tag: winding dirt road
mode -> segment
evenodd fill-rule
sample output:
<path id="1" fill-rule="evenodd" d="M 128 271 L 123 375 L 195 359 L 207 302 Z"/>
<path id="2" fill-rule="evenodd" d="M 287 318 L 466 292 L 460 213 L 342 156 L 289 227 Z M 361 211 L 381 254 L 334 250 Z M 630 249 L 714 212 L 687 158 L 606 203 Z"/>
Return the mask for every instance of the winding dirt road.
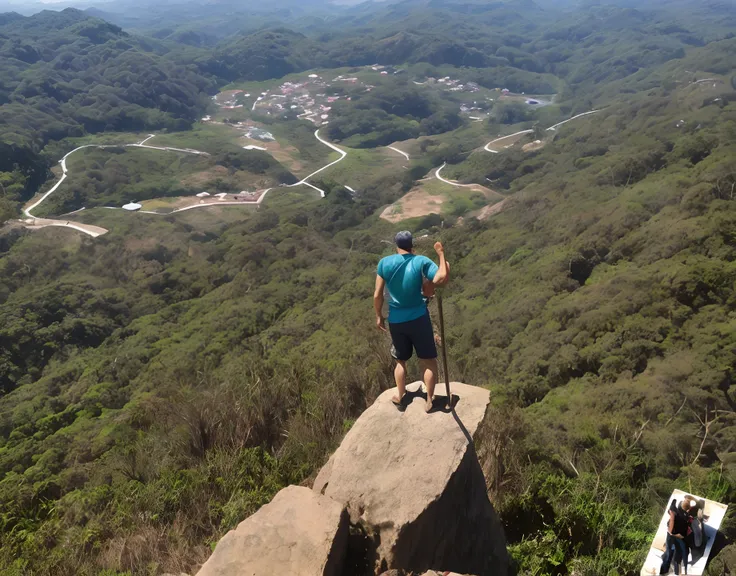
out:
<path id="1" fill-rule="evenodd" d="M 600 110 L 593 110 L 583 113 L 579 114 L 569 119 L 548 128 L 547 127 L 547 131 L 553 131 L 557 128 L 571 121 L 581 117 L 600 112 Z"/>
<path id="2" fill-rule="evenodd" d="M 46 200 L 49 196 L 55 192 L 68 176 L 68 170 L 66 164 L 67 158 L 76 152 L 83 149 L 95 147 L 99 149 L 103 149 L 121 147 L 134 147 L 165 151 L 170 151 L 200 155 L 209 156 L 209 153 L 192 149 L 186 149 L 171 147 L 159 147 L 144 144 L 156 135 L 150 135 L 139 143 L 125 144 L 115 144 L 105 145 L 91 144 L 79 146 L 66 154 L 59 162 L 62 169 L 62 176 L 58 182 L 37 201 L 30 206 L 24 209 L 24 214 L 30 218 L 37 218 L 30 213 Z"/>
<path id="3" fill-rule="evenodd" d="M 108 232 L 108 230 L 104 228 L 96 226 L 69 221 L 39 218 L 32 218 L 20 221 L 28 228 L 35 229 L 50 227 L 63 227 L 76 230 L 95 238 Z"/>
<path id="4" fill-rule="evenodd" d="M 408 160 L 410 160 L 410 158 L 409 154 L 399 149 L 392 146 L 388 146 L 387 148 L 398 153 L 402 155 Z"/>
<path id="5" fill-rule="evenodd" d="M 531 130 L 526 130 L 522 131 L 509 135 L 498 138 L 490 142 L 486 145 L 484 149 L 488 152 L 493 153 L 498 155 L 499 151 L 490 148 L 491 145 L 501 142 L 501 141 L 533 132 L 533 130 L 529 129 Z"/>
<path id="6" fill-rule="evenodd" d="M 89 144 L 80 146 L 69 152 L 60 160 L 62 175 L 58 182 L 35 202 L 23 210 L 27 219 L 21 221 L 25 226 L 35 228 L 54 226 L 65 227 L 80 231 L 92 237 L 97 237 L 108 232 L 104 228 L 66 220 L 42 218 L 35 217 L 32 212 L 57 190 L 66 179 L 69 173 L 66 164 L 67 158 L 79 150 L 95 147 L 101 149 L 119 147 L 134 147 L 164 151 L 169 151 L 199 155 L 210 156 L 207 152 L 186 148 L 165 147 L 151 146 L 146 143 L 156 135 L 150 135 L 140 142 L 129 144 L 115 144 L 107 145 Z M 315 171 L 296 183 L 287 187 L 293 187 L 305 185 L 319 192 L 321 197 L 325 198 L 325 191 L 309 182 L 311 178 L 344 160 L 348 153 L 335 145 L 321 138 L 317 129 L 314 134 L 317 140 L 340 154 L 340 158 Z M 224 202 L 220 201 L 197 204 L 175 210 L 168 214 L 213 206 L 254 204 L 250 202 Z M 490 142 L 484 147 L 485 151 L 496 154 L 500 152 L 490 147 L 505 140 L 533 132 L 533 130 L 525 130 L 516 133 L 498 138 Z M 475 184 L 463 184 L 443 178 L 440 172 L 446 167 L 446 162 L 436 170 L 435 175 L 440 181 L 455 187 L 471 187 Z M 575 116 L 548 128 L 547 131 L 553 131 L 564 124 L 581 117 L 599 112 L 601 110 L 593 110 Z M 390 146 L 388 148 L 410 160 L 409 154 L 397 148 Z M 264 191 L 255 204 L 259 205 L 273 188 L 269 188 Z M 148 212 L 144 213 L 163 215 L 155 212 Z"/>
<path id="7" fill-rule="evenodd" d="M 491 153 L 498 154 L 500 151 L 490 147 L 496 143 L 497 145 L 504 140 L 509 139 L 531 133 L 535 130 L 529 129 L 495 139 L 487 144 L 484 148 L 484 150 Z M 601 110 L 590 110 L 592 111 L 585 112 L 572 117 L 564 121 L 547 128 L 546 131 L 554 131 L 559 127 L 575 119 L 599 112 Z"/>
<path id="8" fill-rule="evenodd" d="M 140 142 L 129 144 L 112 144 L 108 145 L 90 144 L 80 146 L 69 152 L 59 161 L 62 169 L 62 176 L 54 185 L 35 202 L 23 210 L 27 218 L 20 221 L 28 228 L 39 228 L 55 226 L 68 228 L 76 230 L 95 238 L 108 232 L 108 230 L 101 227 L 61 219 L 41 218 L 35 216 L 31 213 L 59 188 L 69 175 L 69 171 L 66 165 L 66 159 L 77 151 L 87 148 L 97 148 L 102 149 L 120 147 L 133 147 L 164 151 L 169 151 L 199 155 L 210 156 L 208 152 L 187 148 L 165 147 L 154 146 L 145 144 L 156 135 L 152 134 Z M 142 213 L 163 216 L 199 208 L 233 205 L 261 205 L 267 194 L 275 188 L 267 188 L 255 202 L 246 202 L 220 201 L 197 204 L 177 209 L 165 214 L 151 211 L 138 211 Z M 307 181 L 323 171 L 340 162 L 347 156 L 348 153 L 320 137 L 318 128 L 315 132 L 315 137 L 322 143 L 340 154 L 340 158 L 317 170 L 298 182 L 288 186 L 293 187 L 304 185 L 316 189 L 324 199 L 325 191 Z M 84 208 L 69 213 L 69 215 L 81 212 Z M 104 208 L 119 210 L 116 206 Z"/>
<path id="9" fill-rule="evenodd" d="M 341 156 L 338 160 L 334 161 L 312 173 L 300 181 L 288 187 L 295 187 L 301 185 L 305 185 L 314 189 L 319 192 L 321 197 L 325 198 L 325 191 L 315 186 L 308 182 L 309 179 L 323 171 L 340 162 L 347 156 L 348 153 L 329 142 L 323 139 L 319 135 L 319 129 L 317 129 L 314 134 L 317 139 L 323 144 L 338 152 Z"/>
<path id="10" fill-rule="evenodd" d="M 498 154 L 501 152 L 493 148 L 498 148 L 500 143 L 506 140 L 516 139 L 509 145 L 504 147 L 508 148 L 522 136 L 534 132 L 533 128 L 497 138 L 485 145 L 484 150 L 489 153 Z M 559 127 L 571 121 L 581 117 L 600 112 L 600 110 L 593 110 L 579 114 L 546 129 L 548 131 L 554 131 Z M 464 187 L 474 186 L 472 185 L 462 184 L 445 179 L 441 176 L 441 172 L 447 164 L 445 163 L 435 171 L 436 178 L 445 183 L 453 186 Z M 492 144 L 496 147 L 491 148 Z M 391 148 L 399 152 L 398 150 Z"/>
<path id="11" fill-rule="evenodd" d="M 138 143 L 126 144 L 113 144 L 107 145 L 91 144 L 79 146 L 66 154 L 59 162 L 62 169 L 62 175 L 58 182 L 35 202 L 23 210 L 27 219 L 21 221 L 25 226 L 33 228 L 40 228 L 53 226 L 70 228 L 84 233 L 94 238 L 104 234 L 109 230 L 100 227 L 71 221 L 49 218 L 39 218 L 30 213 L 46 200 L 49 196 L 55 192 L 66 179 L 69 173 L 66 163 L 67 158 L 79 150 L 93 148 L 103 149 L 121 147 L 136 147 L 156 150 L 177 152 L 209 156 L 207 152 L 191 149 L 152 146 L 145 144 L 156 135 L 149 134 L 147 138 Z M 73 213 L 82 211 L 78 210 Z"/>
<path id="12" fill-rule="evenodd" d="M 448 180 L 442 177 L 440 173 L 446 167 L 447 163 L 444 164 L 436 170 L 435 175 L 439 180 L 447 184 L 457 187 L 478 187 L 478 184 L 463 184 L 453 181 Z"/>

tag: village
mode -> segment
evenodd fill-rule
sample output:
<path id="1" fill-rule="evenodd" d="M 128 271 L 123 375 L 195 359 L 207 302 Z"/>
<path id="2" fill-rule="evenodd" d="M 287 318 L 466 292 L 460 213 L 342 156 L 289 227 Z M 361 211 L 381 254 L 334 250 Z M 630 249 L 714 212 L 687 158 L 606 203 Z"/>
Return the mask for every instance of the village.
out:
<path id="1" fill-rule="evenodd" d="M 351 101 L 354 94 L 360 92 L 370 92 L 375 86 L 361 81 L 357 76 L 340 75 L 328 81 L 321 75 L 314 73 L 299 81 L 286 81 L 275 88 L 256 94 L 252 94 L 244 90 L 232 90 L 221 93 L 213 98 L 221 110 L 235 110 L 248 106 L 251 112 L 288 120 L 299 119 L 306 120 L 318 127 L 328 124 L 334 103 L 340 100 Z M 269 140 L 261 134 L 253 134 L 251 138 Z M 394 71 L 378 69 L 380 74 L 386 76 Z M 211 121 L 212 117 L 206 116 L 203 121 Z"/>
<path id="2" fill-rule="evenodd" d="M 318 127 L 329 124 L 336 103 L 340 101 L 351 101 L 362 93 L 371 92 L 377 85 L 369 83 L 372 77 L 378 82 L 380 78 L 407 74 L 405 69 L 374 64 L 343 74 L 311 73 L 302 78 L 295 78 L 260 92 L 243 89 L 226 90 L 212 98 L 221 111 L 244 111 L 286 120 L 306 120 Z M 507 100 L 523 102 L 530 106 L 544 106 L 552 101 L 528 97 L 523 94 L 515 94 L 505 88 L 487 89 L 472 81 L 464 82 L 459 79 L 447 76 L 440 78 L 429 77 L 421 82 L 414 80 L 412 84 L 441 91 L 458 103 L 459 113 L 472 121 L 482 121 L 489 117 L 494 102 Z M 267 136 L 263 138 L 257 134 L 249 137 L 266 141 L 272 139 Z M 212 116 L 204 116 L 203 122 L 213 122 Z"/>

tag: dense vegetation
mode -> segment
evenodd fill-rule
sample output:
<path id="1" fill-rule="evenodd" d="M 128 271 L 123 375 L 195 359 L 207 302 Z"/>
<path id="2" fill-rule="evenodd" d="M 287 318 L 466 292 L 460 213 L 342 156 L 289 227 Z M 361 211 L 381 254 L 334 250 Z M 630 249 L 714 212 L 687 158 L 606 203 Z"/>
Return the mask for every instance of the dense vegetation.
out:
<path id="1" fill-rule="evenodd" d="M 691 27 L 654 13 L 594 6 L 545 23 L 531 8 L 447 3 L 428 12 L 421 31 L 441 35 L 459 26 L 465 43 L 483 55 L 509 61 L 457 72 L 480 83 L 503 70 L 548 84 L 553 73 L 563 89 L 555 108 L 522 118 L 497 115 L 485 129 L 496 134 L 501 125 L 602 108 L 599 114 L 559 128 L 540 151 L 494 155 L 473 151 L 478 145 L 453 134 L 432 136 L 406 172 L 377 174 L 354 196 L 324 175 L 315 182 L 329 192 L 324 201 L 309 201 L 293 189 L 277 189 L 258 211 L 234 216 L 188 213 L 175 217 L 121 218 L 116 214 L 79 215 L 112 230 L 94 241 L 67 230 L 33 231 L 9 225 L 0 234 L 0 570 L 4 574 L 102 574 L 112 576 L 194 572 L 220 536 L 290 483 L 307 482 L 361 412 L 392 380 L 388 343 L 373 327 L 370 299 L 374 267 L 394 229 L 375 215 L 441 161 L 456 178 L 492 185 L 509 197 L 505 211 L 484 222 L 426 217 L 403 225 L 445 241 L 455 278 L 444 297 L 452 378 L 492 388 L 494 404 L 478 450 L 519 574 L 637 574 L 670 490 L 677 487 L 727 503 L 736 498 L 736 192 L 736 40 L 707 35 L 694 15 Z M 422 128 L 422 123 L 453 112 L 427 94 L 393 83 L 346 105 L 329 132 L 367 147 L 387 142 L 396 126 L 412 125 L 413 135 L 440 133 L 456 125 Z M 74 146 L 69 140 L 40 149 L 47 140 L 94 130 L 76 106 L 42 95 L 19 98 L 34 82 L 8 86 L 9 104 L 31 113 L 50 104 L 54 120 L 76 128 L 5 144 L 15 157 L 0 172 L 4 198 L 25 198 L 46 179 L 47 160 Z M 95 149 L 75 160 L 88 168 L 78 188 L 88 203 L 178 185 L 155 158 L 140 183 L 123 155 Z M 225 148 L 213 151 L 212 161 L 289 182 L 292 176 L 264 155 Z M 291 38 L 283 55 L 297 67 L 313 65 L 301 43 L 326 44 L 315 53 L 327 59 L 330 44 L 350 40 L 302 33 L 258 32 Z M 182 109 L 167 110 L 163 100 L 128 105 L 160 127 L 192 118 L 200 93 Z M 406 28 L 419 8 L 413 2 L 374 9 L 366 26 Z M 148 43 L 93 20 L 110 39 L 87 47 L 115 59 L 117 42 Z M 156 77 L 176 85 L 196 73 L 159 54 L 155 60 L 173 75 Z M 734 544 L 719 551 L 709 574 L 729 574 L 736 562 Z M 50 30 L 93 25 L 66 11 L 57 26 L 51 14 L 38 17 Z M 411 66 L 412 73 L 439 75 L 446 61 Z M 480 34 L 492 14 L 504 35 Z M 32 22 L 5 17 L 0 34 Z M 730 516 L 722 530 L 727 544 L 736 536 L 736 525 Z M 309 130 L 289 124 L 308 146 Z M 423 60 L 410 44 L 405 61 Z M 264 73 L 284 73 L 277 58 Z M 691 82 L 713 76 L 716 86 Z M 36 69 L 52 70 L 43 58 Z"/>
<path id="2" fill-rule="evenodd" d="M 16 212 L 18 203 L 27 200 L 48 177 L 48 167 L 57 160 L 42 156 L 41 151 L 48 142 L 91 132 L 140 130 L 157 128 L 186 129 L 206 103 L 206 92 L 214 89 L 214 84 L 192 68 L 188 68 L 164 57 L 169 50 L 155 41 L 133 37 L 113 25 L 87 16 L 78 10 L 68 9 L 60 13 L 47 11 L 28 18 L 11 14 L 0 17 L 0 123 L 3 127 L 0 145 L 0 220 L 5 220 Z"/>
<path id="3" fill-rule="evenodd" d="M 462 121 L 454 104 L 436 97 L 429 97 L 415 86 L 408 84 L 405 79 L 396 81 L 382 83 L 370 92 L 353 98 L 350 102 L 338 101 L 333 107 L 336 119 L 330 123 L 327 132 L 331 140 L 344 141 L 345 146 L 374 148 L 388 145 L 395 141 L 411 139 L 423 135 L 437 134 L 451 131 L 458 127 Z"/>

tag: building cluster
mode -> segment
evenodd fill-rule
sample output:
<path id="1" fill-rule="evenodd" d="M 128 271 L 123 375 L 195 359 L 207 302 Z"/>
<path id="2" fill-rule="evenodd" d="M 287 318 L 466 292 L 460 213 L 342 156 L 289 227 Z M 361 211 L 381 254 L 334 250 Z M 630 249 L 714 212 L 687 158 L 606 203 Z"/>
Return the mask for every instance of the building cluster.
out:
<path id="1" fill-rule="evenodd" d="M 310 74 L 306 80 L 299 82 L 285 82 L 272 91 L 263 93 L 255 103 L 253 109 L 265 114 L 282 117 L 303 119 L 311 122 L 318 126 L 328 124 L 334 103 L 342 99 L 350 101 L 350 96 L 327 93 L 332 86 L 337 84 L 362 86 L 369 90 L 374 87 L 361 83 L 357 77 L 338 76 L 330 82 L 325 81 L 322 77 L 316 74 Z"/>
<path id="2" fill-rule="evenodd" d="M 445 90 L 453 92 L 478 92 L 481 88 L 476 82 L 467 82 L 463 83 L 460 79 L 453 79 L 449 77 L 440 78 L 428 77 L 425 83 L 416 82 L 417 85 L 426 84 L 441 85 Z"/>
<path id="3" fill-rule="evenodd" d="M 318 127 L 329 123 L 334 113 L 334 105 L 341 101 L 350 101 L 358 94 L 372 91 L 376 87 L 366 82 L 365 72 L 386 76 L 407 73 L 403 69 L 376 64 L 364 68 L 359 72 L 356 68 L 354 74 L 341 74 L 328 80 L 318 73 L 312 73 L 298 80 L 286 81 L 271 89 L 252 95 L 242 90 L 232 90 L 224 92 L 213 98 L 221 109 L 247 108 L 256 113 L 286 120 L 306 120 Z M 516 96 L 506 88 L 497 88 L 492 91 L 500 94 L 495 98 L 484 97 L 480 84 L 447 76 L 439 78 L 429 77 L 423 82 L 413 81 L 418 86 L 430 85 L 443 91 L 457 93 L 461 100 L 469 100 L 468 95 L 477 100 L 473 102 L 465 101 L 460 106 L 460 113 L 475 121 L 480 121 L 487 117 L 489 109 L 496 98 L 500 99 Z M 526 104 L 532 106 L 541 106 L 549 103 L 535 99 L 525 98 Z M 273 138 L 261 137 L 256 133 L 253 138 L 266 141 Z M 209 115 L 201 120 L 207 122 L 213 121 Z M 237 127 L 248 128 L 241 121 Z"/>

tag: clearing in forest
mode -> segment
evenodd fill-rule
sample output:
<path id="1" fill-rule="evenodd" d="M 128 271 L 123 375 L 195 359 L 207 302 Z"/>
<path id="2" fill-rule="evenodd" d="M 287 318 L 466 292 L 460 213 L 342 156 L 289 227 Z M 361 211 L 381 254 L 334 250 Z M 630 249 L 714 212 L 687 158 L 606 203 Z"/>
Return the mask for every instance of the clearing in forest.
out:
<path id="1" fill-rule="evenodd" d="M 393 223 L 434 214 L 449 216 L 461 216 L 480 209 L 499 201 L 502 197 L 497 193 L 481 185 L 474 185 L 466 187 L 454 186 L 433 178 L 429 178 L 421 181 L 409 192 L 399 200 L 385 208 L 379 217 Z"/>
<path id="2" fill-rule="evenodd" d="M 142 210 L 162 214 L 166 214 L 181 211 L 185 211 L 191 208 L 198 207 L 214 207 L 220 205 L 226 206 L 230 205 L 239 204 L 247 205 L 249 204 L 256 205 L 261 197 L 265 194 L 266 189 L 261 189 L 253 192 L 233 193 L 222 193 L 205 197 L 192 196 L 180 197 L 159 198 L 141 201 Z"/>
<path id="3" fill-rule="evenodd" d="M 536 151 L 541 149 L 545 146 L 547 142 L 542 140 L 536 140 L 526 144 L 522 146 L 522 152 L 531 152 Z"/>

